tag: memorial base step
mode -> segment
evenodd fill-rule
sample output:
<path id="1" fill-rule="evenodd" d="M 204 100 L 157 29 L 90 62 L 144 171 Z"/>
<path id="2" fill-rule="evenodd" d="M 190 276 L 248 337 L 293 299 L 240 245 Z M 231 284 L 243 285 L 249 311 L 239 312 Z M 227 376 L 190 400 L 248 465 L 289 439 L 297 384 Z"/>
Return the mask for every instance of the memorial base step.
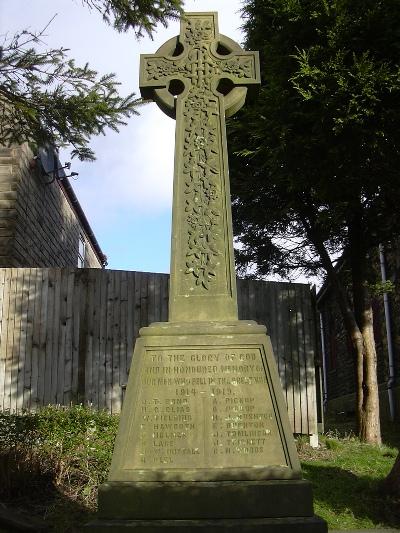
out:
<path id="1" fill-rule="evenodd" d="M 123 533 L 129 531 L 133 531 L 136 533 L 178 533 L 327 533 L 327 527 L 326 522 L 315 516 L 311 517 L 297 517 L 246 519 L 241 519 L 229 520 L 225 519 L 213 520 L 156 520 L 148 521 L 126 520 L 97 520 L 87 525 L 87 529 L 96 533 Z"/>
<path id="2" fill-rule="evenodd" d="M 255 518 L 312 517 L 314 513 L 311 483 L 306 480 L 241 480 L 235 481 L 180 482 L 105 482 L 99 487 L 98 504 L 98 519 L 109 520 L 188 520 L 196 518 L 198 520 Z"/>

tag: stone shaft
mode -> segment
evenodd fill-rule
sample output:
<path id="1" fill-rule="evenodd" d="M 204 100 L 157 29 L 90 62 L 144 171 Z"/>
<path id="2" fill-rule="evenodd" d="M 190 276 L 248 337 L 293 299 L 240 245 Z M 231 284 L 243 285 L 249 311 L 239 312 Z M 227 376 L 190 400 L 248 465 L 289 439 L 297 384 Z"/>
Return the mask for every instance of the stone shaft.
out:
<path id="1" fill-rule="evenodd" d="M 170 296 L 170 321 L 237 320 L 236 283 L 233 255 L 233 246 L 225 121 L 225 115 L 233 114 L 243 104 L 247 86 L 259 84 L 259 66 L 257 52 L 244 52 L 236 42 L 218 34 L 217 13 L 187 13 L 181 24 L 180 36 L 167 42 L 153 55 L 141 56 L 141 90 L 144 97 L 154 99 L 165 113 L 177 119 L 176 134 Z"/>

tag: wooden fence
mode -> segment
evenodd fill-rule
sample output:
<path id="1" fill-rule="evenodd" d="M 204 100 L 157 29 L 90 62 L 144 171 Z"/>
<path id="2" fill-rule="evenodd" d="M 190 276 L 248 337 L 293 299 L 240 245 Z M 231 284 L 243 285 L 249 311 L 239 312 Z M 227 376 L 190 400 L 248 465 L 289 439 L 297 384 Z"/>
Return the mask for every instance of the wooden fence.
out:
<path id="1" fill-rule="evenodd" d="M 7 410 L 33 409 L 48 404 L 88 403 L 99 409 L 106 409 L 113 413 L 120 411 L 135 340 L 141 327 L 156 321 L 168 321 L 168 274 L 160 274 L 92 269 L 18 268 L 0 268 L 0 408 Z M 289 416 L 295 433 L 316 434 L 317 420 L 316 408 L 317 400 L 314 362 L 316 351 L 315 324 L 313 300 L 309 285 L 239 280 L 238 285 L 239 317 L 245 319 L 253 319 L 268 326 L 288 407 Z"/>

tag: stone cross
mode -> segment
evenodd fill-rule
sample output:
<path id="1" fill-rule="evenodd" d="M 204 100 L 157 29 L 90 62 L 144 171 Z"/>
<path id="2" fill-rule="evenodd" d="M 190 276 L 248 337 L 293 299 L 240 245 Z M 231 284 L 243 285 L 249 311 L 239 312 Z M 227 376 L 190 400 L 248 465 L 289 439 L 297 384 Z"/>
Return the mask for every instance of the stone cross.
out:
<path id="1" fill-rule="evenodd" d="M 258 54 L 244 51 L 236 43 L 218 34 L 216 13 L 186 14 L 181 24 L 181 36 L 165 43 L 155 55 L 141 56 L 141 89 L 144 97 L 153 98 L 166 113 L 177 118 L 174 187 L 170 321 L 151 324 L 141 329 L 136 343 L 108 480 L 99 487 L 99 516 L 88 526 L 96 533 L 124 531 L 218 531 L 225 533 L 233 531 L 287 533 L 327 533 L 326 523 L 313 516 L 311 483 L 301 480 L 301 471 L 270 340 L 265 327 L 249 320 L 237 320 L 225 123 L 225 115 L 234 113 L 243 104 L 247 87 L 259 83 Z"/>
<path id="2" fill-rule="evenodd" d="M 142 97 L 154 100 L 165 113 L 176 120 L 176 132 L 170 294 L 169 320 L 173 322 L 182 321 L 224 321 L 237 320 L 236 281 L 234 265 L 225 117 L 233 114 L 243 105 L 248 87 L 260 84 L 258 52 L 244 51 L 236 42 L 218 33 L 217 13 L 186 13 L 181 22 L 181 35 L 166 42 L 156 53 L 141 55 L 140 86 Z"/>

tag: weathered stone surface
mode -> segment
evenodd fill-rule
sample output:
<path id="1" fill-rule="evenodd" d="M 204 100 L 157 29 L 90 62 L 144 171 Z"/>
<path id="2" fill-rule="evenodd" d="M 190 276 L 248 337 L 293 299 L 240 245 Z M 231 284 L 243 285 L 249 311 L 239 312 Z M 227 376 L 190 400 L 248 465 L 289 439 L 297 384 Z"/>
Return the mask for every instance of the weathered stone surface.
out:
<path id="1" fill-rule="evenodd" d="M 287 479 L 300 477 L 300 467 L 288 421 L 280 383 L 269 339 L 265 334 L 265 328 L 253 322 L 239 322 L 233 323 L 170 323 L 143 328 L 136 344 L 126 397 L 109 477 L 109 481 L 174 481 L 258 479 Z"/>
<path id="2" fill-rule="evenodd" d="M 164 112 L 176 119 L 176 134 L 172 238 L 171 280 L 169 321 L 208 320 L 237 320 L 236 285 L 233 257 L 233 247 L 225 124 L 225 114 L 232 114 L 243 105 L 247 88 L 260 83 L 258 53 L 243 51 L 239 45 L 227 37 L 218 35 L 217 13 L 187 13 L 181 24 L 180 36 L 167 42 L 154 54 L 141 56 L 140 83 L 142 95 L 155 100 Z"/>
<path id="3" fill-rule="evenodd" d="M 99 517 L 106 519 L 112 518 L 124 520 L 191 519 L 204 519 L 263 518 L 267 516 L 271 518 L 288 517 L 311 517 L 313 513 L 311 486 L 309 482 L 302 480 L 262 480 L 258 481 L 176 482 L 129 482 L 121 483 L 109 482 L 102 485 L 99 494 Z"/>
<path id="4" fill-rule="evenodd" d="M 223 520 L 165 520 L 143 521 L 108 521 L 106 520 L 93 522 L 93 527 L 97 533 L 123 533 L 130 530 L 135 531 L 135 533 L 196 533 L 200 532 L 209 533 L 303 533 L 328 533 L 326 522 L 317 517 L 303 518 L 281 518 L 247 519 Z"/>
<path id="5" fill-rule="evenodd" d="M 251 321 L 228 322 L 182 323 L 157 323 L 142 329 L 135 350 L 128 388 L 108 482 L 101 486 L 99 492 L 99 520 L 89 526 L 95 531 L 123 531 L 127 529 L 150 532 L 163 530 L 223 532 L 236 527 L 237 531 L 294 533 L 299 531 L 326 533 L 326 523 L 314 517 L 310 482 L 301 480 L 300 467 L 288 421 L 279 379 L 269 340 L 263 327 Z"/>
<path id="6" fill-rule="evenodd" d="M 189 13 L 182 19 L 180 36 L 167 42 L 155 55 L 141 56 L 141 83 L 142 96 L 154 99 L 164 112 L 177 118 L 169 322 L 153 324 L 141 330 L 136 344 L 108 481 L 99 488 L 99 520 L 89 525 L 96 532 L 119 532 L 130 530 L 149 533 L 162 531 L 219 533 L 235 531 L 243 533 L 326 533 L 326 523 L 314 517 L 310 484 L 303 481 L 271 344 L 265 328 L 251 321 L 239 321 L 237 311 L 225 127 L 225 114 L 233 114 L 243 104 L 247 87 L 259 83 L 258 55 L 254 52 L 245 52 L 233 41 L 218 34 L 216 13 Z"/>

